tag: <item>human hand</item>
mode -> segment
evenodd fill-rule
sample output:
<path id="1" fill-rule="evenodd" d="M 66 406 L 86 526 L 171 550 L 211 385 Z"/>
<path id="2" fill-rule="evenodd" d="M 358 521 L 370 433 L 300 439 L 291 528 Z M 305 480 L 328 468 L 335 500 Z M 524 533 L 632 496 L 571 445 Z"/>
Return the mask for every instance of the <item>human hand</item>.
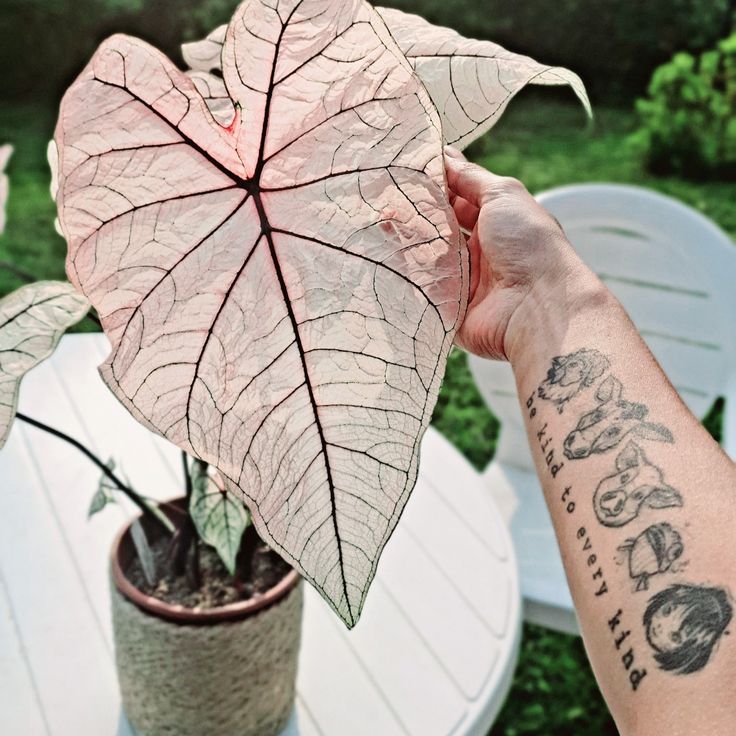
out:
<path id="1" fill-rule="evenodd" d="M 567 290 L 562 286 L 572 274 L 585 277 L 587 270 L 570 245 L 559 223 L 537 202 L 520 182 L 511 178 L 498 176 L 466 160 L 460 152 L 449 147 L 445 151 L 445 161 L 451 203 L 462 228 L 471 234 L 468 241 L 471 263 L 471 281 L 469 305 L 464 322 L 455 340 L 463 348 L 480 356 L 495 359 L 511 359 L 515 342 L 520 341 L 524 326 L 533 322 L 533 311 Z"/>

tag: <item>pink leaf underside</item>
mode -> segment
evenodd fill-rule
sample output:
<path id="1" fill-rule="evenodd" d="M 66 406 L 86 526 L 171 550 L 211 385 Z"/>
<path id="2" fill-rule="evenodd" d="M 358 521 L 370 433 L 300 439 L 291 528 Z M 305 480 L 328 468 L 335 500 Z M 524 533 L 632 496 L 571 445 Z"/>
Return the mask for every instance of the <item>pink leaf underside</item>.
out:
<path id="1" fill-rule="evenodd" d="M 583 83 L 577 75 L 567 69 L 543 65 L 529 57 L 513 53 L 492 42 L 467 39 L 451 29 L 434 26 L 419 16 L 381 7 L 379 11 L 397 42 L 424 83 L 441 116 L 445 142 L 461 149 L 466 147 L 493 127 L 500 118 L 513 97 L 527 85 L 570 85 L 590 116 L 591 108 Z"/>
<path id="2" fill-rule="evenodd" d="M 227 128 L 234 122 L 236 115 L 235 106 L 229 96 L 224 82 L 221 78 L 207 72 L 189 71 L 187 73 L 200 95 L 204 98 L 213 117 L 222 126 Z"/>
<path id="3" fill-rule="evenodd" d="M 429 422 L 454 334 L 466 309 L 468 276 L 467 252 L 445 194 L 440 123 L 429 98 L 372 7 L 359 0 L 248 0 L 239 7 L 227 30 L 222 52 L 224 84 L 237 112 L 227 128 L 214 119 L 199 91 L 201 85 L 144 42 L 118 35 L 104 43 L 64 99 L 56 137 L 60 155 L 58 210 L 69 248 L 67 272 L 96 306 L 114 350 L 100 371 L 112 390 L 141 423 L 215 466 L 248 505 L 260 535 L 320 590 L 349 627 L 356 623 L 380 555 L 416 481 L 420 440 Z"/>
<path id="4" fill-rule="evenodd" d="M 0 146 L 0 235 L 4 232 L 6 223 L 6 208 L 9 191 L 9 183 L 7 175 L 4 172 L 13 150 L 9 144 Z"/>
<path id="5" fill-rule="evenodd" d="M 22 287 L 0 300 L 0 448 L 4 445 L 16 413 L 18 396 L 21 381 L 25 374 L 52 354 L 60 338 L 68 328 L 83 318 L 89 307 L 88 301 L 69 283 L 55 282 L 37 282 Z"/>
<path id="6" fill-rule="evenodd" d="M 583 83 L 577 75 L 567 69 L 542 65 L 529 57 L 513 53 L 492 42 L 466 39 L 453 30 L 432 25 L 421 17 L 394 9 L 378 8 L 379 12 L 400 48 L 426 87 L 441 116 L 444 142 L 463 149 L 493 127 L 515 95 L 528 84 L 545 85 L 570 85 L 590 116 L 591 108 Z M 221 52 L 226 26 L 220 26 L 201 41 L 182 45 L 185 62 L 200 74 L 221 70 Z M 223 104 L 215 98 L 213 104 Z"/>

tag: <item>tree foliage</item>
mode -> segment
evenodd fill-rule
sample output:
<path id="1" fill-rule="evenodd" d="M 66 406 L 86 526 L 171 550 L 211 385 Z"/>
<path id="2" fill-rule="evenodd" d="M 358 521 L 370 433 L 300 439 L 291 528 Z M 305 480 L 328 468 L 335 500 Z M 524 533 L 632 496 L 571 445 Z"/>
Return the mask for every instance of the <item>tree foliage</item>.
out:
<path id="1" fill-rule="evenodd" d="M 216 7 L 208 11 L 208 0 L 4 0 L 0 18 L 0 62 L 5 70 L 14 70 L 0 81 L 0 98 L 29 98 L 47 94 L 57 98 L 79 72 L 101 41 L 116 32 L 128 33 L 147 40 L 177 59 L 179 46 L 183 38 L 201 36 L 212 22 L 222 22 L 228 18 L 238 0 L 224 0 L 220 5 L 229 10 L 218 16 Z"/>
<path id="2" fill-rule="evenodd" d="M 736 33 L 697 58 L 685 52 L 678 53 L 672 60 L 655 71 L 650 84 L 647 97 L 636 104 L 643 125 L 633 138 L 642 149 L 649 170 L 657 174 L 677 174 L 691 178 L 720 176 L 733 180 L 736 175 Z"/>
<path id="3" fill-rule="evenodd" d="M 680 50 L 701 51 L 729 32 L 733 3 L 729 0 L 650 0 L 640 3 L 606 0 L 502 0 L 381 0 L 381 4 L 420 14 L 432 22 L 452 27 L 467 36 L 495 41 L 514 51 L 524 52 L 551 64 L 563 65 L 580 74 L 598 101 L 610 101 L 612 96 L 630 98 L 643 91 L 653 69 Z M 174 59 L 178 59 L 178 43 L 200 37 L 230 18 L 238 0 L 3 0 L 3 10 L 0 14 L 0 58 L 5 69 L 23 69 L 23 73 L 6 74 L 0 84 L 0 97 L 60 93 L 80 70 L 96 46 L 113 32 L 131 33 L 155 44 Z"/>

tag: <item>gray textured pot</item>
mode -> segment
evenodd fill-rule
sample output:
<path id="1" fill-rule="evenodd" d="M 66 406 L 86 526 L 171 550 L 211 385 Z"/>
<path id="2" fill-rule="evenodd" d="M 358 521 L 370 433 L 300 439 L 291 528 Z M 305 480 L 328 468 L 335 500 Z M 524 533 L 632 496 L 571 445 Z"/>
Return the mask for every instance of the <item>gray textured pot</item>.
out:
<path id="1" fill-rule="evenodd" d="M 293 709 L 302 612 L 303 591 L 300 576 L 293 570 L 267 593 L 255 599 L 201 612 L 166 603 L 141 593 L 125 576 L 134 552 L 127 526 L 114 542 L 112 553 L 112 612 L 117 668 L 124 710 L 132 726 L 144 736 L 276 736 L 284 729 Z"/>

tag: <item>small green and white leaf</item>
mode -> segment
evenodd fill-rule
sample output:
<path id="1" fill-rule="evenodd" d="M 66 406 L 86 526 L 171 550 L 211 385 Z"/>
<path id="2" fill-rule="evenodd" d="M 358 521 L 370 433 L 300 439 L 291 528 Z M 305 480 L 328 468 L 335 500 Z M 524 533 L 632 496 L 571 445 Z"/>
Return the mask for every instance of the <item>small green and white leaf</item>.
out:
<path id="1" fill-rule="evenodd" d="M 232 575 L 235 571 L 236 559 L 244 533 L 251 522 L 250 514 L 243 504 L 219 486 L 207 471 L 207 466 L 195 460 L 192 470 L 192 493 L 190 499 L 189 511 L 201 540 L 215 548 L 225 566 Z"/>
<path id="2" fill-rule="evenodd" d="M 115 498 L 113 494 L 115 487 L 107 476 L 103 473 L 100 478 L 97 489 L 92 499 L 88 512 L 88 519 L 103 509 L 110 503 L 115 503 Z M 114 459 L 110 458 L 104 465 L 112 472 L 116 466 Z"/>
<path id="3" fill-rule="evenodd" d="M 60 338 L 68 328 L 83 318 L 89 308 L 89 302 L 68 283 L 48 281 L 33 283 L 22 287 L 0 300 L 0 448 L 4 444 L 15 416 L 20 383 L 25 374 L 52 354 Z"/>
<path id="4" fill-rule="evenodd" d="M 157 582 L 157 577 L 155 563 L 152 551 L 143 528 L 139 519 L 135 519 L 132 523 L 131 528 L 131 536 L 147 582 L 151 586 L 155 586 Z"/>
<path id="5" fill-rule="evenodd" d="M 115 500 L 111 493 L 101 484 L 92 499 L 88 512 L 88 519 L 106 507 L 109 503 L 113 503 Z"/>

